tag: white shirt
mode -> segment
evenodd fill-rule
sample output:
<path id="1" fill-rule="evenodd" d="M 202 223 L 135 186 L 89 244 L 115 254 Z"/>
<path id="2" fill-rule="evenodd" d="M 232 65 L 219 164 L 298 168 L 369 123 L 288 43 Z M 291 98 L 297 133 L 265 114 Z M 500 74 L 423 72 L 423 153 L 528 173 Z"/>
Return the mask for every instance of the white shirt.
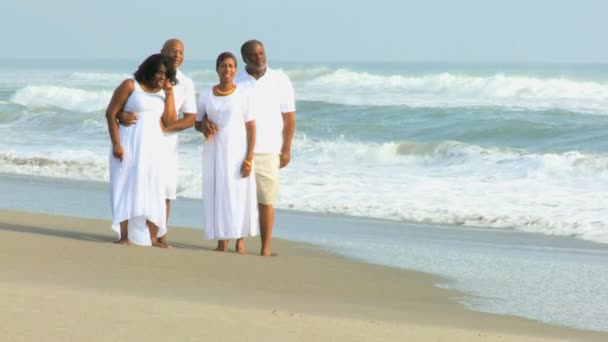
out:
<path id="1" fill-rule="evenodd" d="M 176 75 L 178 82 L 173 88 L 173 93 L 176 110 L 179 119 L 180 115 L 183 116 L 183 113 L 187 113 L 196 114 L 197 110 L 196 105 L 196 98 L 194 84 L 192 80 L 178 69 Z M 177 144 L 178 136 L 177 132 L 169 132 L 164 134 L 168 139 L 175 144 Z"/>
<path id="2" fill-rule="evenodd" d="M 295 112 L 295 98 L 293 86 L 287 75 L 284 72 L 267 67 L 265 74 L 257 80 L 244 70 L 239 71 L 235 78 L 235 83 L 249 92 L 251 108 L 250 109 L 252 115 L 256 121 L 256 141 L 254 153 L 280 153 L 283 141 L 283 120 L 282 113 L 291 112 Z"/>

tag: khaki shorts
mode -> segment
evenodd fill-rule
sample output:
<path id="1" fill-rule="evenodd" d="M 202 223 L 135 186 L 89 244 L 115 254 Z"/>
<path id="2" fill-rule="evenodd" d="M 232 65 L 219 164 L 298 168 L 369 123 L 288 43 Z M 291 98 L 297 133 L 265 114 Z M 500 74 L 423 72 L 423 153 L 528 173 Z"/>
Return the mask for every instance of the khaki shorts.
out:
<path id="1" fill-rule="evenodd" d="M 278 154 L 255 154 L 253 160 L 257 191 L 257 202 L 264 205 L 272 205 L 275 201 L 278 190 L 280 160 Z"/>

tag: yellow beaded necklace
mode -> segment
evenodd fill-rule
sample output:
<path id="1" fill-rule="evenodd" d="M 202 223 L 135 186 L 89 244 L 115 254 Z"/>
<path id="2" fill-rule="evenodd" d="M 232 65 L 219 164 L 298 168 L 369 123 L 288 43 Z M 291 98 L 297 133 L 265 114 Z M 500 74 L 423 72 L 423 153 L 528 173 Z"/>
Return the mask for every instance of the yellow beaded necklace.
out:
<path id="1" fill-rule="evenodd" d="M 231 89 L 227 91 L 223 91 L 219 89 L 219 85 L 218 87 L 217 85 L 213 87 L 213 91 L 214 95 L 219 96 L 227 96 L 231 94 L 235 91 L 237 87 L 235 83 Z"/>

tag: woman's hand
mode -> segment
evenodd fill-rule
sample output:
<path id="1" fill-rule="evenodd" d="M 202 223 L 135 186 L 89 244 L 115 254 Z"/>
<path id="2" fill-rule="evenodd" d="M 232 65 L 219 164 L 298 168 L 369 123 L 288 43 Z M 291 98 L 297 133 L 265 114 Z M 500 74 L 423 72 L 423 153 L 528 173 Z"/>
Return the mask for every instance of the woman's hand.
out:
<path id="1" fill-rule="evenodd" d="M 201 126 L 202 132 L 206 139 L 210 139 L 211 138 L 217 133 L 218 129 L 218 127 L 205 115 L 202 121 Z"/>
<path id="2" fill-rule="evenodd" d="M 124 152 L 122 146 L 119 144 L 115 145 L 113 145 L 113 150 L 112 152 L 114 157 L 118 159 L 122 162 L 124 158 Z"/>
<path id="3" fill-rule="evenodd" d="M 243 178 L 249 177 L 251 173 L 252 169 L 252 161 L 245 159 L 244 158 L 241 168 L 241 174 Z"/>
<path id="4" fill-rule="evenodd" d="M 169 93 L 173 91 L 173 84 L 168 80 L 166 80 L 163 85 L 162 88 L 165 92 L 165 93 Z"/>

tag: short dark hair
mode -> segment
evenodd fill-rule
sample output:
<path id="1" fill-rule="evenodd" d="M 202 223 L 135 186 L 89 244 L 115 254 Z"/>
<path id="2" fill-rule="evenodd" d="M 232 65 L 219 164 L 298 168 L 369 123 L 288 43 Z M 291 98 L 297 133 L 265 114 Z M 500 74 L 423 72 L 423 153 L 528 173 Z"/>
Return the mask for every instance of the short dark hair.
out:
<path id="1" fill-rule="evenodd" d="M 138 68 L 133 75 L 136 81 L 141 82 L 147 82 L 153 79 L 155 74 L 161 67 L 163 65 L 165 66 L 167 79 L 175 86 L 178 82 L 176 76 L 176 70 L 174 64 L 167 58 L 160 54 L 153 54 L 148 57 L 140 64 Z"/>
<path id="2" fill-rule="evenodd" d="M 221 52 L 223 53 L 219 54 L 216 60 L 216 70 L 218 69 L 222 61 L 223 62 L 225 60 L 230 58 L 234 60 L 235 66 L 236 68 L 237 64 L 237 61 L 235 55 L 230 52 Z"/>
<path id="3" fill-rule="evenodd" d="M 241 55 L 244 61 L 246 61 L 246 55 L 248 51 L 252 46 L 257 45 L 264 47 L 264 45 L 259 40 L 251 39 L 253 40 L 249 40 L 242 44 L 241 49 Z"/>

